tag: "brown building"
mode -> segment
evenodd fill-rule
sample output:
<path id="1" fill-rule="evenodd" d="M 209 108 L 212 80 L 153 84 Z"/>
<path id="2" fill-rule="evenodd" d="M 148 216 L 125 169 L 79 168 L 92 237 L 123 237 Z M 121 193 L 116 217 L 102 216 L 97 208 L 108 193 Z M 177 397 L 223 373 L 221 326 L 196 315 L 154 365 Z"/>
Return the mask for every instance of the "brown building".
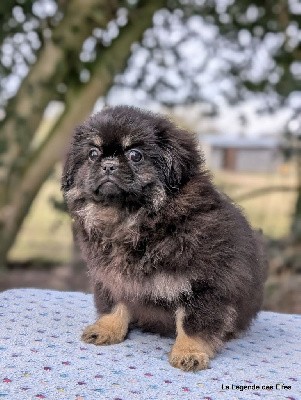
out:
<path id="1" fill-rule="evenodd" d="M 255 138 L 236 136 L 214 135 L 208 135 L 200 137 L 200 142 L 206 158 L 209 168 L 214 169 L 226 169 L 241 172 L 271 172 L 276 171 L 279 166 L 283 163 L 283 156 L 279 147 L 279 139 L 276 137 L 255 137 Z"/>

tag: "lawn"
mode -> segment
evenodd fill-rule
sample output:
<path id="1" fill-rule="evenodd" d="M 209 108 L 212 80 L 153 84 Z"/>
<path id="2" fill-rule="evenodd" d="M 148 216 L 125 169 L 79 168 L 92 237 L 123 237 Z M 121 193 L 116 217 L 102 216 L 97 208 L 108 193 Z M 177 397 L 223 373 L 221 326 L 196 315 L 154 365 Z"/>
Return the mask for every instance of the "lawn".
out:
<path id="1" fill-rule="evenodd" d="M 252 225 L 256 228 L 261 228 L 266 235 L 276 239 L 287 235 L 289 231 L 296 199 L 296 192 L 291 190 L 289 191 L 278 191 L 272 192 L 256 197 L 251 196 L 247 199 L 238 201 Z M 214 181 L 222 190 L 235 200 L 245 194 L 261 188 L 285 186 L 292 188 L 296 186 L 296 180 L 294 167 L 292 164 L 282 166 L 281 170 L 276 173 L 238 173 L 222 171 L 214 173 Z"/>
<path id="2" fill-rule="evenodd" d="M 72 235 L 70 227 L 70 219 L 67 214 L 54 210 L 49 198 L 54 197 L 57 201 L 62 198 L 59 187 L 60 167 L 59 165 L 52 176 L 47 180 L 33 204 L 20 232 L 15 245 L 8 256 L 13 261 L 36 260 L 50 260 L 56 263 L 64 263 L 70 261 L 72 252 Z M 288 192 L 276 192 L 241 201 L 240 204 L 253 226 L 257 228 L 262 228 L 265 234 L 275 238 L 284 236 L 288 233 L 296 195 L 292 190 Z M 221 171 L 214 173 L 214 182 L 233 199 L 252 190 L 269 186 L 276 186 L 285 185 L 293 187 L 296 183 L 293 166 L 286 166 L 280 171 L 274 174 L 246 174 Z"/>
<path id="3" fill-rule="evenodd" d="M 59 165 L 50 178 L 46 181 L 32 205 L 29 213 L 20 231 L 15 244 L 9 254 L 9 260 L 14 261 L 34 260 L 41 261 L 47 261 L 51 260 L 55 263 L 65 263 L 70 261 L 72 252 L 72 236 L 70 220 L 68 215 L 55 209 L 52 204 L 50 199 L 54 198 L 62 201 L 62 195 L 60 191 L 60 178 L 61 168 Z"/>

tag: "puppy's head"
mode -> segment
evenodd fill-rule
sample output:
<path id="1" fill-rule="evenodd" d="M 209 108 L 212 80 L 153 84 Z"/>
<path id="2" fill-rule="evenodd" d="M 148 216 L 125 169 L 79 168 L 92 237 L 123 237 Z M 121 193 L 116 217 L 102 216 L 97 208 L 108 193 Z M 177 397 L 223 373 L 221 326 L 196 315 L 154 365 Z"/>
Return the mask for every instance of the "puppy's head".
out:
<path id="1" fill-rule="evenodd" d="M 144 207 L 149 207 L 155 210 L 159 209 L 170 196 L 175 195 L 184 184 L 196 174 L 199 168 L 200 158 L 193 136 L 175 126 L 168 120 L 160 116 L 131 107 L 119 106 L 111 108 L 107 108 L 91 117 L 83 124 L 76 128 L 63 171 L 62 186 L 67 202 L 72 196 L 72 201 L 78 200 L 95 203 L 100 205 L 135 208 Z"/>

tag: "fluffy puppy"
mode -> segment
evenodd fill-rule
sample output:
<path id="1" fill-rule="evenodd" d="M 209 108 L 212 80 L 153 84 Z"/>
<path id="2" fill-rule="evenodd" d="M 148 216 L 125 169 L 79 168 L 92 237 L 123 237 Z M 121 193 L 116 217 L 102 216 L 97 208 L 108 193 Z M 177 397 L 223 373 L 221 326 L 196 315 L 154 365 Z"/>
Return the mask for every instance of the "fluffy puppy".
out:
<path id="1" fill-rule="evenodd" d="M 172 366 L 188 371 L 208 368 L 209 361 L 224 342 L 248 327 L 261 306 L 265 276 L 265 261 L 261 245 L 239 208 L 227 197 L 219 192 L 212 183 L 192 135 L 176 126 L 164 117 L 132 107 L 119 106 L 104 109 L 76 128 L 63 171 L 62 187 L 69 211 L 73 218 L 76 233 L 94 288 L 95 303 L 100 317 L 95 323 L 84 330 L 82 338 L 85 342 L 100 345 L 119 343 L 125 339 L 130 325 L 135 324 L 145 330 L 177 336 L 168 358 Z"/>

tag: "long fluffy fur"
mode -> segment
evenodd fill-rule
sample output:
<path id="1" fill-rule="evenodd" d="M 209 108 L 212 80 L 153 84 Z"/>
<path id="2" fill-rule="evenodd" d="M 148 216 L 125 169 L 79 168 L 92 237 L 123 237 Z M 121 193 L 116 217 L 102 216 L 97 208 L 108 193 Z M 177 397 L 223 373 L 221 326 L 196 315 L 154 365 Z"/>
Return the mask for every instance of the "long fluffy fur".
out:
<path id="1" fill-rule="evenodd" d="M 198 336 L 219 346 L 226 340 L 247 328 L 261 307 L 266 269 L 265 257 L 259 236 L 252 230 L 239 208 L 231 200 L 216 189 L 210 178 L 192 135 L 180 129 L 161 116 L 129 107 L 120 107 L 106 109 L 92 117 L 76 129 L 63 171 L 62 186 L 69 210 L 74 220 L 77 237 L 94 286 L 95 303 L 99 313 L 107 313 L 118 303 L 126 304 L 136 324 L 146 330 L 171 335 L 175 334 L 176 323 L 175 314 L 178 309 L 183 310 L 183 329 L 187 335 Z M 117 197 L 113 196 L 96 201 L 91 198 L 90 193 L 101 167 L 89 164 L 88 151 L 96 139 L 105 157 L 118 158 L 120 179 L 123 185 Z M 139 146 L 147 157 L 140 167 L 130 166 L 123 154 L 132 144 Z"/>

